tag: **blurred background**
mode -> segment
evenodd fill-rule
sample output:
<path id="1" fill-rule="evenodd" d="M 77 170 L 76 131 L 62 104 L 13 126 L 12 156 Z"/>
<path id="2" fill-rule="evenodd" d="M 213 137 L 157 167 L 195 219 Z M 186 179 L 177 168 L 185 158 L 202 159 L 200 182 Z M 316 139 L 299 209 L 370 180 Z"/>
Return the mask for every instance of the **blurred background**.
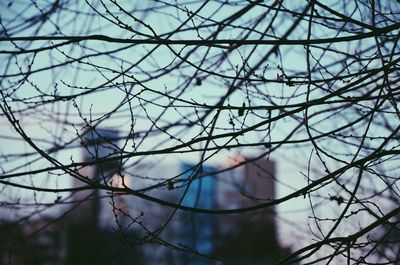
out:
<path id="1" fill-rule="evenodd" d="M 399 2 L 366 0 L 346 1 L 253 1 L 247 0 L 215 1 L 17 0 L 0 2 L 0 263 L 9 264 L 396 264 L 400 258 L 398 165 L 400 120 L 399 105 Z"/>

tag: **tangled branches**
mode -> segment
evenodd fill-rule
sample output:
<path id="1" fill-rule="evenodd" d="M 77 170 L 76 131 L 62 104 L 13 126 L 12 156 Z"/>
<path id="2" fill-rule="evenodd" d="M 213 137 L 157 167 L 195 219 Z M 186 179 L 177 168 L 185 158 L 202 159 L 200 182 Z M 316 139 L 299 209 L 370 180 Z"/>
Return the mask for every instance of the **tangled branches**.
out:
<path id="1" fill-rule="evenodd" d="M 121 215 L 142 232 L 136 244 L 156 243 L 170 249 L 181 249 L 203 256 L 200 250 L 179 247 L 165 232 L 180 211 L 219 216 L 248 214 L 279 206 L 279 224 L 291 220 L 283 209 L 292 202 L 305 213 L 295 230 L 300 234 L 293 253 L 280 260 L 279 264 L 303 263 L 394 264 L 399 262 L 399 166 L 399 71 L 400 5 L 398 1 L 357 0 L 353 1 L 244 1 L 119 1 L 115 0 L 85 1 L 5 1 L 1 3 L 0 67 L 1 101 L 0 164 L 1 202 L 7 215 L 2 221 L 21 223 L 62 210 L 61 219 L 69 215 L 71 205 L 78 206 L 96 192 L 112 201 L 113 215 L 120 232 L 125 230 Z M 206 175 L 205 165 L 218 164 L 212 173 L 218 182 L 227 182 L 226 176 L 244 165 L 272 158 L 281 169 L 276 181 L 277 198 L 263 197 L 238 189 L 237 196 L 246 198 L 249 203 L 237 206 L 217 205 L 211 208 L 183 203 L 192 183 Z M 116 206 L 119 197 L 140 198 L 169 211 L 158 224 L 147 224 L 138 212 L 132 213 Z M 191 162 L 191 168 L 175 170 L 170 163 Z M 99 144 L 108 144 L 105 154 L 89 140 L 101 139 Z M 84 172 L 95 167 L 101 177 L 95 178 Z M 232 164 L 222 162 L 239 156 L 249 157 Z M 207 258 L 224 260 L 215 253 Z M 107 139 L 103 134 L 105 128 L 111 133 Z M 86 158 L 81 158 L 81 149 L 86 150 Z M 112 174 L 105 169 L 111 165 L 114 169 Z M 121 179 L 114 180 L 116 172 Z"/>

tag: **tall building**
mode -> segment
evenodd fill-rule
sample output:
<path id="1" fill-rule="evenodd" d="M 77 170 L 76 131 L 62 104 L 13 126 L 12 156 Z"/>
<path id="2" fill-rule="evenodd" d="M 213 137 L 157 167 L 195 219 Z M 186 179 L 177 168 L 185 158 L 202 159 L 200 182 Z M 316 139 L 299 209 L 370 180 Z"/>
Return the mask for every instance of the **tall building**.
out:
<path id="1" fill-rule="evenodd" d="M 118 152 L 117 140 L 118 138 L 118 131 L 102 129 L 87 129 L 81 136 L 83 151 L 83 162 L 92 162 L 106 158 Z M 72 222 L 77 222 L 80 224 L 87 223 L 88 225 L 98 227 L 102 209 L 101 192 L 97 189 L 90 189 L 86 190 L 80 191 L 73 193 L 73 198 L 77 203 L 74 207 L 78 208 L 72 214 L 73 218 Z M 87 177 L 91 181 L 109 184 L 110 179 L 118 172 L 119 166 L 119 161 L 113 161 L 111 162 L 105 162 L 92 165 L 86 166 L 80 170 L 80 174 Z M 74 177 L 73 182 L 73 187 L 81 187 L 87 185 L 80 180 Z"/>
<path id="2" fill-rule="evenodd" d="M 289 252 L 281 247 L 277 238 L 276 234 L 275 211 L 274 207 L 263 209 L 246 213 L 241 213 L 229 215 L 222 215 L 218 217 L 218 237 L 216 255 L 223 258 L 222 264 L 234 264 L 239 261 L 252 264 L 272 264 Z M 275 199 L 276 167 L 274 161 L 262 159 L 254 160 L 250 158 L 237 157 L 234 163 L 229 163 L 228 167 L 232 167 L 233 169 L 219 176 L 219 208 L 238 209 L 269 201 Z"/>
<path id="3" fill-rule="evenodd" d="M 212 254 L 216 248 L 215 244 L 217 235 L 216 231 L 217 227 L 215 216 L 180 211 L 178 215 L 177 232 L 177 242 L 187 248 L 205 255 Z M 207 209 L 215 209 L 217 202 L 217 181 L 216 176 L 212 174 L 217 170 L 212 167 L 203 165 L 200 170 L 195 165 L 189 164 L 182 164 L 182 172 L 186 172 L 183 178 L 185 182 L 183 198 L 181 204 L 185 206 Z M 209 261 L 196 255 L 182 254 L 178 255 L 174 263 L 180 265 L 192 264 L 201 265 L 209 264 Z"/>
<path id="4" fill-rule="evenodd" d="M 273 206 L 268 208 L 245 213 L 222 215 L 213 215 L 201 214 L 179 211 L 176 222 L 176 242 L 188 250 L 192 254 L 178 252 L 172 264 L 182 265 L 187 264 L 272 264 L 290 252 L 281 247 L 276 235 L 275 210 Z M 198 172 L 196 166 L 188 164 L 182 165 L 181 172 L 186 172 L 182 179 L 186 181 L 182 189 L 187 189 L 181 205 L 207 209 L 238 209 L 275 199 L 276 170 L 274 161 L 268 160 L 254 160 L 241 157 L 227 167 L 233 167 L 224 173 L 216 174 L 219 169 L 223 169 L 221 165 L 214 167 L 203 165 L 202 172 Z M 242 163 L 241 167 L 238 163 Z"/>
<path id="5" fill-rule="evenodd" d="M 126 243 L 122 243 L 121 235 L 115 232 L 115 216 L 113 211 L 113 207 L 110 203 L 110 196 L 109 192 L 94 187 L 86 190 L 74 192 L 72 196 L 75 203 L 69 216 L 66 263 L 68 265 L 105 264 L 130 264 L 134 260 L 136 264 L 142 264 L 141 255 L 136 248 L 131 247 Z M 97 162 L 93 165 L 88 165 L 80 170 L 80 174 L 87 177 L 94 184 L 99 183 L 105 185 L 120 185 L 118 175 L 121 170 L 121 166 L 119 161 L 101 161 L 118 153 L 118 132 L 114 130 L 98 129 L 89 129 L 81 135 L 83 150 L 83 154 L 84 162 Z M 127 207 L 120 196 L 115 196 L 116 208 Z M 74 179 L 73 182 L 74 187 L 79 187 L 87 185 L 78 179 Z M 133 231 L 125 231 L 125 235 L 134 238 Z"/>
<path id="6" fill-rule="evenodd" d="M 188 251 L 174 252 L 165 247 L 148 244 L 138 251 L 138 248 L 129 248 L 122 254 L 114 255 L 124 264 L 131 264 L 133 259 L 135 264 L 170 264 L 179 265 L 234 264 L 238 261 L 253 264 L 267 264 L 275 262 L 288 251 L 281 247 L 276 236 L 275 209 L 272 207 L 254 212 L 229 215 L 207 215 L 178 210 L 171 223 L 162 234 L 164 239 L 187 250 Z M 212 166 L 203 164 L 200 168 L 192 164 L 183 164 L 177 168 L 169 164 L 158 166 L 162 170 L 185 172 L 178 182 L 173 183 L 171 188 L 150 191 L 153 196 L 176 202 L 180 201 L 182 205 L 206 209 L 236 209 L 275 199 L 276 163 L 268 160 L 253 160 L 240 157 L 238 161 L 244 164 L 240 166 L 231 162 L 232 169 L 220 174 L 215 174 L 223 165 Z M 67 264 L 96 264 L 105 261 L 111 249 L 121 244 L 121 239 L 115 231 L 115 216 L 110 203 L 110 194 L 102 190 L 90 189 L 72 194 L 77 203 L 73 212 L 68 235 Z M 88 130 L 82 136 L 85 161 L 89 162 L 105 158 L 118 152 L 117 138 L 119 132 L 111 130 Z M 140 200 L 131 196 L 126 201 L 121 197 L 114 198 L 117 207 L 127 212 L 143 210 L 144 216 L 140 220 L 151 230 L 157 230 L 174 210 L 149 202 Z M 111 161 L 82 168 L 80 172 L 96 182 L 119 185 L 118 173 L 122 170 L 119 161 Z M 124 230 L 125 235 L 134 239 L 135 230 Z M 156 174 L 147 170 L 144 176 L 150 173 L 152 179 L 157 178 Z M 81 181 L 75 179 L 73 184 L 77 187 L 82 185 Z M 219 261 L 211 259 L 204 256 L 217 257 Z"/>
<path id="7" fill-rule="evenodd" d="M 258 199 L 262 199 L 266 200 L 275 198 L 275 183 L 276 175 L 275 162 L 271 160 L 254 160 L 240 156 L 227 162 L 226 168 L 227 167 L 232 169 L 220 175 L 220 194 L 219 198 L 220 202 L 231 207 L 248 205 L 249 204 L 253 204 Z"/>

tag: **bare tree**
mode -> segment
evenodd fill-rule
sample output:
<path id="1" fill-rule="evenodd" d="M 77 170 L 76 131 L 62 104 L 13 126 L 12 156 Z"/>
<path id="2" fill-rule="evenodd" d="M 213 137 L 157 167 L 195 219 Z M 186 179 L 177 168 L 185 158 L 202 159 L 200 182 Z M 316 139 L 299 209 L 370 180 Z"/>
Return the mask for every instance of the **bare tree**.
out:
<path id="1" fill-rule="evenodd" d="M 68 218 L 95 195 L 107 198 L 113 210 L 114 224 L 123 239 L 131 245 L 161 245 L 165 248 L 206 257 L 210 263 L 227 260 L 216 252 L 209 254 L 177 244 L 166 231 L 183 212 L 212 216 L 238 216 L 260 212 L 296 202 L 308 217 L 293 225 L 299 236 L 292 245 L 293 251 L 276 264 L 396 264 L 400 262 L 399 234 L 400 198 L 399 181 L 399 73 L 400 2 L 393 0 L 382 1 L 366 0 L 326 1 L 304 0 L 294 1 L 274 0 L 194 1 L 40 0 L 7 0 L 0 3 L 0 77 L 1 91 L 0 170 L 2 221 L 15 224 L 28 223 L 46 216 L 46 225 Z M 272 158 L 285 172 L 275 179 L 279 196 L 270 199 L 238 188 L 237 195 L 246 198 L 249 203 L 241 206 L 216 205 L 212 208 L 184 204 L 184 198 L 194 181 L 213 175 L 218 182 L 226 181 L 225 176 L 243 165 Z M 157 224 L 146 223 L 140 212 L 130 213 L 119 197 L 151 202 L 154 212 L 158 205 L 169 213 L 157 218 Z M 173 161 L 190 161 L 192 166 L 177 171 L 165 166 Z M 290 223 L 290 216 L 278 211 L 278 223 Z M 221 162 L 240 155 L 248 158 L 227 165 Z M 127 226 L 141 231 L 131 243 Z M 99 178 L 91 178 L 85 171 L 96 166 Z M 210 173 L 204 166 L 213 163 L 224 165 Z M 103 135 L 105 129 L 116 132 L 111 138 Z M 101 145 L 107 145 L 106 153 L 102 152 Z M 82 149 L 86 150 L 86 158 L 81 157 Z M 11 248 L 2 246 L 2 254 Z"/>

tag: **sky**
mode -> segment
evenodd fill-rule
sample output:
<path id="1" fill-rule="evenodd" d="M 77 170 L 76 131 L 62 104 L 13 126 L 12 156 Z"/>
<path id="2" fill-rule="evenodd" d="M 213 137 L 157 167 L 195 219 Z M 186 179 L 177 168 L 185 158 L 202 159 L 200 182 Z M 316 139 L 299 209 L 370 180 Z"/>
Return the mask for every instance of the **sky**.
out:
<path id="1" fill-rule="evenodd" d="M 118 144 L 122 146 L 125 154 L 157 150 L 177 145 L 208 133 L 204 126 L 213 122 L 214 115 L 209 115 L 199 124 L 188 129 L 184 126 L 162 130 L 164 126 L 177 122 L 196 121 L 232 87 L 238 86 L 225 102 L 229 106 L 260 106 L 239 116 L 236 109 L 220 112 L 214 135 L 249 127 L 284 113 L 278 109 L 270 111 L 262 107 L 274 105 L 301 104 L 307 100 L 306 86 L 291 86 L 288 77 L 299 80 L 307 66 L 304 46 L 283 46 L 252 73 L 260 58 L 272 51 L 270 46 L 260 46 L 256 49 L 245 45 L 233 49 L 184 46 L 130 45 L 89 40 L 79 44 L 67 45 L 35 54 L 21 54 L 1 63 L 3 77 L 0 81 L 6 101 L 27 135 L 39 147 L 63 164 L 83 161 L 82 146 L 78 137 L 89 126 L 117 130 L 121 139 Z M 202 19 L 193 18 L 180 28 L 182 32 L 170 32 L 204 3 L 187 1 L 180 5 L 180 9 L 160 7 L 165 5 L 139 1 L 131 8 L 131 15 L 122 13 L 115 5 L 108 3 L 108 12 L 98 1 L 94 11 L 83 1 L 73 1 L 62 7 L 62 11 L 44 22 L 39 19 L 28 19 L 50 8 L 49 1 L 37 1 L 36 7 L 28 1 L 10 1 L 2 3 L 1 19 L 4 27 L 10 29 L 8 34 L 15 36 L 102 34 L 118 38 L 145 38 L 155 31 L 160 36 L 176 39 L 200 39 L 213 34 L 218 29 L 218 25 L 207 26 Z M 330 159 L 326 165 L 322 164 L 314 147 L 309 144 L 293 143 L 276 150 L 268 157 L 277 162 L 277 199 L 287 195 L 326 174 L 324 166 L 333 171 L 343 165 Z M 311 198 L 298 197 L 277 206 L 280 237 L 285 244 L 294 245 L 292 237 L 304 238 L 309 230 L 317 229 L 310 211 L 310 199 L 315 206 L 315 214 L 327 218 L 337 215 L 344 207 L 328 197 L 343 195 L 343 190 L 331 184 Z M 0 118 L 0 152 L 8 157 L 1 160 L 0 173 L 12 173 L 48 167 L 52 164 L 37 154 L 20 156 L 35 151 L 21 139 L 3 114 Z M 239 143 L 244 144 L 283 140 L 293 131 L 292 141 L 304 139 L 308 134 L 303 125 L 305 113 L 301 112 L 270 124 L 266 124 L 233 139 L 227 137 L 210 142 L 210 146 Z M 196 163 L 202 159 L 200 151 L 163 155 L 135 156 L 124 160 L 127 173 L 133 175 L 140 165 L 153 165 L 152 178 L 171 178 L 179 173 L 177 164 Z M 373 69 L 380 64 L 374 61 L 365 66 L 352 64 L 352 59 L 342 54 L 330 52 L 329 48 L 357 53 L 361 44 L 340 43 L 324 49 L 312 48 L 316 70 L 312 77 L 316 80 L 330 78 L 346 69 L 328 65 L 341 60 L 341 67 L 348 64 L 347 69 Z M 316 115 L 309 119 L 316 129 L 310 132 L 317 135 L 347 124 L 361 115 L 352 108 L 337 108 L 332 103 L 332 109 L 319 114 L 320 106 L 310 108 L 309 112 Z M 46 193 L 22 191 L 3 186 L 1 193 L 3 200 L 16 201 L 37 204 L 29 210 L 37 211 L 39 203 L 68 199 L 68 193 Z M 13 178 L 17 183 L 43 187 L 72 187 L 72 178 L 60 171 Z M 225 149 L 219 152 L 208 151 L 206 165 L 224 165 L 233 157 L 240 155 L 254 157 L 267 151 L 271 146 L 260 145 L 241 148 Z M 222 20 L 243 7 L 234 0 L 229 8 L 216 1 L 211 1 L 198 15 Z M 344 140 L 330 139 L 317 143 L 341 158 L 346 152 L 354 153 L 356 148 Z M 241 19 L 243 27 L 257 26 L 254 21 L 264 21 L 256 29 L 265 30 L 273 14 L 263 14 L 256 8 Z M 33 44 L 0 42 L 1 50 L 37 48 L 61 42 L 55 41 L 38 41 Z M 390 130 L 376 124 L 369 131 L 365 123 L 345 133 L 367 134 L 372 137 L 386 135 Z M 309 96 L 318 98 L 343 87 L 342 83 L 332 82 L 330 86 L 312 90 Z M 277 19 L 274 29 L 275 35 L 282 35 L 294 22 L 285 16 Z M 236 28 L 227 27 L 217 38 L 236 39 L 243 37 L 244 33 Z M 269 82 L 251 83 L 223 77 L 247 75 L 255 79 L 262 76 Z M 334 30 L 316 28 L 313 34 L 317 37 L 331 37 Z M 351 189 L 354 185 L 353 177 L 358 171 L 349 171 L 342 177 Z M 298 32 L 289 38 L 304 38 L 308 24 L 300 23 Z M 19 218 L 27 213 L 6 208 L 11 218 Z M 28 79 L 22 82 L 14 73 L 32 71 Z M 118 22 L 120 18 L 140 34 L 121 28 Z M 66 145 L 57 152 L 48 151 L 58 145 Z M 380 180 L 371 180 L 370 184 L 380 188 Z M 259 38 L 259 34 L 253 32 L 247 38 L 252 39 Z M 294 10 L 301 8 L 292 3 L 287 5 Z M 191 147 L 204 148 L 203 141 Z M 373 57 L 376 51 L 368 51 L 364 53 Z M 186 62 L 181 65 L 179 56 L 185 57 Z M 353 16 L 367 23 L 368 18 Z M 369 109 L 372 103 L 366 103 L 362 108 Z M 376 146 L 376 141 L 368 140 L 371 146 Z M 61 209 L 51 208 L 51 215 Z M 275 82 L 283 79 L 289 81 L 282 84 Z M 344 7 L 351 14 L 352 6 Z M 198 71 L 195 67 L 202 67 L 206 70 Z M 9 56 L 0 54 L 0 60 Z M 142 12 L 147 8 L 152 8 L 150 12 Z M 204 56 L 209 59 L 205 62 L 201 61 Z M 339 7 L 339 1 L 332 6 Z M 33 26 L 24 28 L 30 22 Z M 197 30 L 190 29 L 193 24 Z"/>

